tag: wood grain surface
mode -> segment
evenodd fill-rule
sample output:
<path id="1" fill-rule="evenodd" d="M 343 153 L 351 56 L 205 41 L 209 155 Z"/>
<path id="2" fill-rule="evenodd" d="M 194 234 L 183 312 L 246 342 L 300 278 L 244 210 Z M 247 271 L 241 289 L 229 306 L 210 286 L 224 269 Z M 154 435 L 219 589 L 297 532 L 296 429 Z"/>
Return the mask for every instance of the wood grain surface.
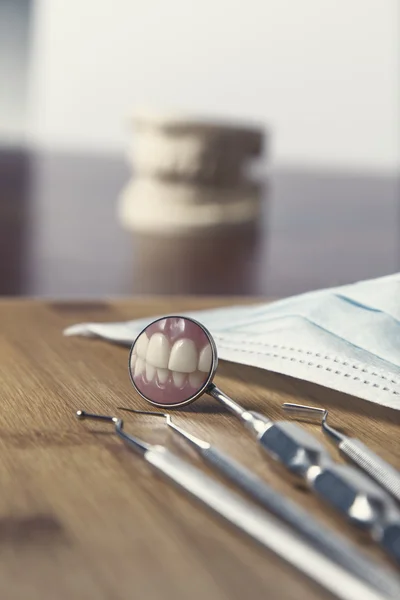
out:
<path id="1" fill-rule="evenodd" d="M 111 321 L 232 303 L 233 299 L 186 299 L 178 297 L 80 303 L 45 302 L 32 300 L 0 300 L 0 386 L 1 408 L 0 455 L 0 597 L 9 600 L 28 598 L 35 600 L 71 599 L 96 600 L 150 599 L 159 600 L 240 600 L 244 598 L 288 600 L 321 600 L 331 598 L 323 590 L 201 508 L 157 476 L 117 439 L 108 425 L 77 421 L 73 413 L 78 409 L 114 414 L 118 405 L 149 408 L 133 391 L 127 371 L 128 349 L 96 340 L 61 337 L 63 327 L 81 321 Z M 285 401 L 307 402 L 332 408 L 332 423 L 361 438 L 395 466 L 400 467 L 399 421 L 400 413 L 304 382 L 255 369 L 221 362 L 215 382 L 249 409 L 262 411 L 272 417 L 282 417 L 281 404 Z M 275 470 L 234 418 L 211 399 L 203 398 L 175 415 L 178 422 L 229 452 L 324 521 L 348 535 L 379 561 L 386 562 L 382 552 L 308 493 L 296 487 Z M 190 452 L 154 417 L 129 415 L 126 419 L 127 429 L 153 442 L 161 442 L 196 462 Z M 308 423 L 305 427 L 322 438 L 317 426 Z"/>

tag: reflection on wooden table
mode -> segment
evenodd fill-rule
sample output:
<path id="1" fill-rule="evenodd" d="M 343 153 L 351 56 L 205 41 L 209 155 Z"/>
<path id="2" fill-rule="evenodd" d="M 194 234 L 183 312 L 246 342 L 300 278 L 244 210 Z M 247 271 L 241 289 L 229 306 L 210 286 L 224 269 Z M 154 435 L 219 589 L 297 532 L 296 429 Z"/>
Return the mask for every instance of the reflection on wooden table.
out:
<path id="1" fill-rule="evenodd" d="M 120 157 L 55 155 L 2 150 L 0 154 L 0 294 L 52 296 L 57 297 L 115 295 L 138 293 L 165 294 L 212 294 L 285 296 L 308 290 L 386 274 L 398 270 L 400 261 L 399 179 L 393 176 L 331 173 L 294 170 L 277 170 L 270 179 L 261 217 L 256 225 L 182 236 L 154 236 L 134 234 L 122 229 L 117 217 L 117 199 L 129 176 L 129 170 Z"/>

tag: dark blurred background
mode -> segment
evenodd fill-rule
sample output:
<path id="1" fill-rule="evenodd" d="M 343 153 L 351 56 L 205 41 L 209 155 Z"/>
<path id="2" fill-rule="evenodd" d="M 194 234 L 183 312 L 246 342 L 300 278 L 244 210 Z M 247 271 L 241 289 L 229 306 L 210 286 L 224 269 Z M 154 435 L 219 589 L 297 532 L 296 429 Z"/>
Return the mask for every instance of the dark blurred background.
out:
<path id="1" fill-rule="evenodd" d="M 224 0 L 189 2 L 185 0 L 0 0 L 0 294 L 63 297 L 86 297 L 142 293 L 254 294 L 275 297 L 400 271 L 399 165 L 400 161 L 399 3 L 395 0 L 302 0 L 251 0 L 241 3 Z M 128 119 L 142 109 L 241 123 L 255 123 L 264 133 L 264 151 L 253 166 L 262 197 L 259 215 L 246 223 L 227 226 L 145 231 L 122 222 L 118 209 L 123 189 L 137 174 L 128 153 L 136 134 Z M 168 190 L 158 195 L 168 198 L 169 184 L 161 178 L 158 184 Z"/>

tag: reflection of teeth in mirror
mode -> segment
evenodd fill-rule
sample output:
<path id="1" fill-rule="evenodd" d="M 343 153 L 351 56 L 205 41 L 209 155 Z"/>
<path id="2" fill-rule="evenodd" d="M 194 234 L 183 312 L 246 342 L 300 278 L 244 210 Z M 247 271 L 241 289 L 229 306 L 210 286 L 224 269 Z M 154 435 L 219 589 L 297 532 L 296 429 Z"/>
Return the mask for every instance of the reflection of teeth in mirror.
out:
<path id="1" fill-rule="evenodd" d="M 131 356 L 131 369 L 134 377 L 148 384 L 153 384 L 162 389 L 168 389 L 170 385 L 178 389 L 184 389 L 186 385 L 195 390 L 201 388 L 205 382 L 206 375 L 211 371 L 213 352 L 209 344 L 198 350 L 195 342 L 189 338 L 178 339 L 172 346 L 167 336 L 161 332 L 156 332 L 149 337 L 144 331 L 138 338 Z"/>
<path id="2" fill-rule="evenodd" d="M 186 380 L 186 373 L 185 373 L 174 371 L 173 370 L 172 375 L 175 386 L 180 388 L 183 387 Z"/>
<path id="3" fill-rule="evenodd" d="M 170 346 L 169 342 L 167 338 L 164 334 L 160 333 L 153 334 L 148 343 L 146 355 L 146 361 L 155 367 L 159 368 L 164 369 L 168 368 L 168 364 L 170 356 Z"/>
<path id="4" fill-rule="evenodd" d="M 143 332 L 136 341 L 135 348 L 136 353 L 140 358 L 145 359 L 149 342 L 149 340 L 145 332 Z"/>
<path id="5" fill-rule="evenodd" d="M 203 384 L 204 380 L 204 373 L 199 371 L 195 371 L 197 372 L 191 373 L 189 375 L 189 382 L 192 387 L 196 389 L 200 387 Z"/>
<path id="6" fill-rule="evenodd" d="M 145 367 L 145 362 L 142 358 L 138 357 L 136 361 L 134 372 L 134 376 L 138 376 L 139 375 L 144 371 Z"/>
<path id="7" fill-rule="evenodd" d="M 210 345 L 205 346 L 199 354 L 195 344 L 191 339 L 185 338 L 179 340 L 175 342 L 171 349 L 170 344 L 166 336 L 161 333 L 154 333 L 149 340 L 144 332 L 138 339 L 135 348 L 139 357 L 158 369 L 174 371 L 182 373 L 193 373 L 199 370 L 206 374 L 210 371 L 212 364 L 212 350 Z M 148 348 L 144 357 L 143 355 L 143 348 Z M 165 375 L 161 374 L 161 382 Z"/>
<path id="8" fill-rule="evenodd" d="M 163 384 L 167 382 L 169 375 L 169 370 L 167 369 L 157 369 L 157 377 L 160 384 Z"/>
<path id="9" fill-rule="evenodd" d="M 146 370 L 145 368 L 146 376 L 146 380 L 149 382 L 151 382 L 154 378 L 156 374 L 156 368 L 152 365 L 151 364 L 146 362 Z"/>
<path id="10" fill-rule="evenodd" d="M 207 345 L 201 350 L 198 365 L 198 370 L 207 373 L 210 371 L 212 362 L 212 350 L 210 345 Z"/>
<path id="11" fill-rule="evenodd" d="M 195 343 L 189 339 L 180 339 L 173 346 L 170 355 L 168 366 L 170 370 L 183 373 L 191 373 L 197 370 L 198 355 Z"/>

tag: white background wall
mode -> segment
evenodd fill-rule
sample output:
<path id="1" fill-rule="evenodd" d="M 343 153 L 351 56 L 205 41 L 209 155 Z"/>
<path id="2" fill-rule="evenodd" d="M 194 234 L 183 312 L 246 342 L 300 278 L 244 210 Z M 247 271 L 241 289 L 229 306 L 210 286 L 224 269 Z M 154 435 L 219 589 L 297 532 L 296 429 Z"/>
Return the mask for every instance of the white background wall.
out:
<path id="1" fill-rule="evenodd" d="M 27 124 L 27 88 L 29 56 L 28 57 L 29 38 L 30 0 L 0 0 L 0 144 L 21 142 L 25 136 Z"/>
<path id="2" fill-rule="evenodd" d="M 400 164 L 399 67 L 400 26 L 399 3 L 393 0 L 36 0 L 33 65 L 31 80 L 31 135 L 36 144 L 56 148 L 105 151 L 125 149 L 127 136 L 126 118 L 137 106 L 227 117 L 234 116 L 259 120 L 271 126 L 275 135 L 274 154 L 277 164 L 295 163 L 351 168 L 393 169 Z"/>

